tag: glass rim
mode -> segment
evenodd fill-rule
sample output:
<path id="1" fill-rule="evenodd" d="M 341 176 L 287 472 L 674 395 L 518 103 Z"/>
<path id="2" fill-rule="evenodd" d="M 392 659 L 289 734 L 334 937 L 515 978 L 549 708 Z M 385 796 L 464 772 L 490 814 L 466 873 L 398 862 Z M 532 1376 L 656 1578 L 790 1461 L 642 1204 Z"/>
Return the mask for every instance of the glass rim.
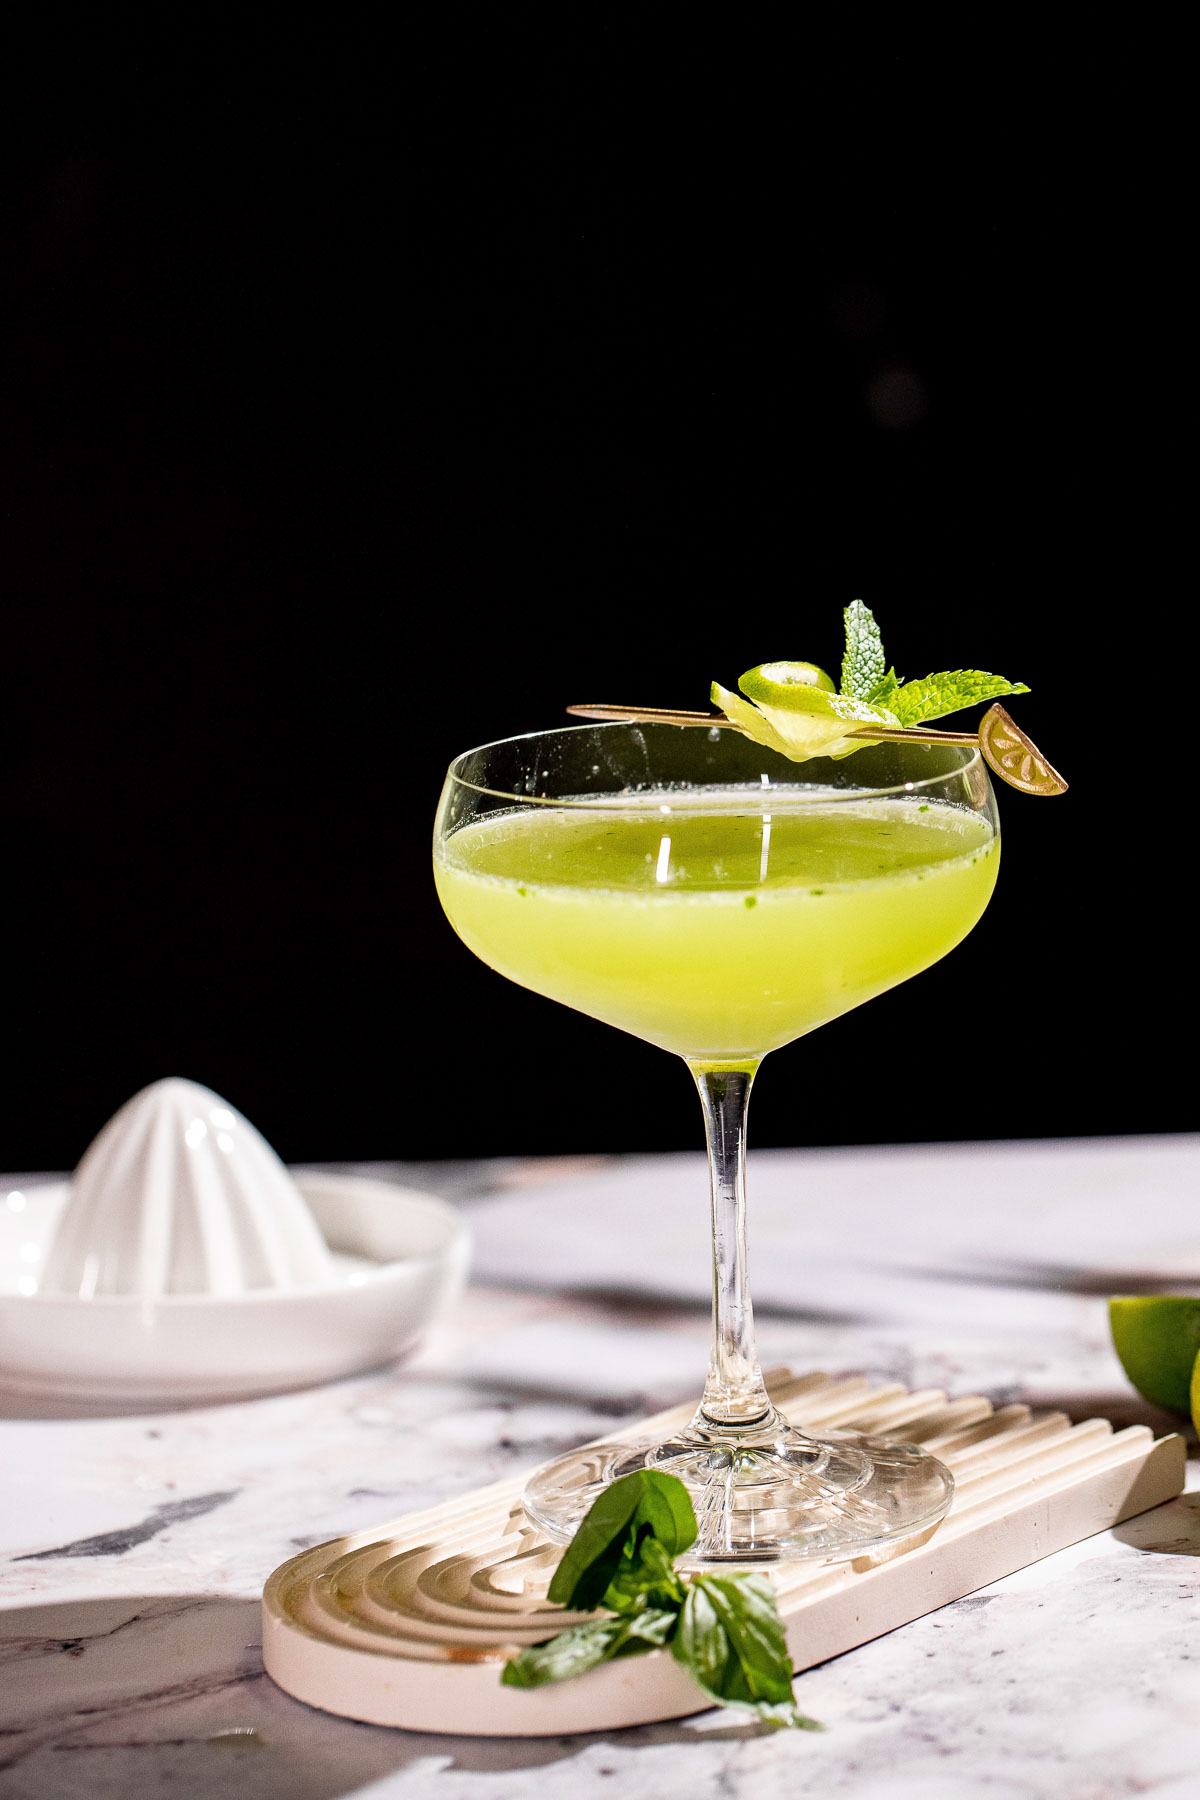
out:
<path id="1" fill-rule="evenodd" d="M 458 771 L 468 759 L 505 746 L 589 730 L 606 732 L 627 730 L 631 728 L 694 731 L 700 728 L 673 726 L 654 721 L 614 721 L 554 727 L 493 740 L 458 754 L 449 764 L 445 779 L 477 793 L 521 805 L 537 805 L 585 808 L 592 811 L 604 809 L 626 810 L 635 796 L 628 792 L 590 796 L 555 797 L 515 793 L 470 780 Z M 873 800 L 914 793 L 966 774 L 974 765 L 984 763 L 980 748 L 949 744 L 944 747 L 963 756 L 963 761 L 955 768 L 917 779 L 873 787 L 839 789 L 823 786 L 808 798 L 789 793 L 788 799 L 798 798 L 802 804 L 827 804 L 833 799 Z M 739 737 L 747 736 L 730 725 L 713 724 L 708 731 L 732 731 Z M 916 747 L 890 742 L 899 750 Z M 774 790 L 760 788 L 747 790 L 755 794 Z M 805 765 L 796 763 L 797 771 Z"/>

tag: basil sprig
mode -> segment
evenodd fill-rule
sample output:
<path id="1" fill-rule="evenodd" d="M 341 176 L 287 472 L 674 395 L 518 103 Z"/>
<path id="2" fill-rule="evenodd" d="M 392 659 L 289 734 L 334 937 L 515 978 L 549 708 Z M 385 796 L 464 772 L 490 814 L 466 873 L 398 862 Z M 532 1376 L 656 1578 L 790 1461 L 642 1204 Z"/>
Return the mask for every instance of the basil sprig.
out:
<path id="1" fill-rule="evenodd" d="M 793 1698 L 791 1662 L 770 1581 L 760 1573 L 678 1575 L 673 1562 L 696 1542 L 697 1524 L 688 1491 L 675 1476 L 641 1469 L 610 1484 L 589 1510 L 557 1567 L 548 1591 L 550 1600 L 580 1612 L 603 1608 L 607 1615 L 570 1628 L 519 1653 L 506 1664 L 501 1680 L 508 1686 L 533 1687 L 579 1675 L 605 1661 L 667 1647 L 709 1697 L 720 1704 L 751 1710 L 770 1725 L 808 1730 L 822 1728 L 798 1709 Z"/>

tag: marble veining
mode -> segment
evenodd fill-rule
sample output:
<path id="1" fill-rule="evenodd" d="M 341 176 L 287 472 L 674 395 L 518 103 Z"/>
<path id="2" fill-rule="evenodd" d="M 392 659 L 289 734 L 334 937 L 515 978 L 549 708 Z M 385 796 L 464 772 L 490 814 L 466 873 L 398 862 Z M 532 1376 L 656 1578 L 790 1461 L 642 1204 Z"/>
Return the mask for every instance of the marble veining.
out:
<path id="1" fill-rule="evenodd" d="M 326 1800 L 354 1794 L 387 1800 L 584 1800 L 596 1793 L 636 1800 L 825 1800 L 1106 1800 L 1200 1796 L 1200 1493 L 1192 1493 L 803 1675 L 797 1692 L 824 1734 L 768 1734 L 715 1711 L 675 1724 L 573 1739 L 487 1741 L 380 1730 L 323 1715 L 289 1700 L 260 1672 L 257 1595 L 268 1571 L 298 1548 L 452 1496 L 695 1391 L 706 1363 L 703 1166 L 697 1157 L 387 1170 L 459 1200 L 477 1236 L 475 1284 L 417 1355 L 400 1366 L 307 1391 L 223 1406 L 109 1416 L 80 1404 L 43 1417 L 34 1401 L 0 1395 L 0 1800 L 172 1794 L 182 1800 Z M 1200 1139 L 1180 1137 L 1076 1144 L 970 1145 L 860 1152 L 772 1152 L 752 1160 L 755 1274 L 764 1358 L 990 1395 L 1169 1427 L 1129 1391 L 1108 1344 L 1103 1295 L 1129 1286 L 1200 1281 L 1200 1234 L 1194 1224 Z"/>
<path id="2" fill-rule="evenodd" d="M 157 1536 L 170 1525 L 202 1516 L 236 1497 L 237 1490 L 228 1490 L 167 1503 L 153 1507 L 146 1518 L 124 1528 L 74 1540 L 69 1543 L 44 1550 L 28 1552 L 11 1560 L 15 1562 L 122 1555 Z"/>

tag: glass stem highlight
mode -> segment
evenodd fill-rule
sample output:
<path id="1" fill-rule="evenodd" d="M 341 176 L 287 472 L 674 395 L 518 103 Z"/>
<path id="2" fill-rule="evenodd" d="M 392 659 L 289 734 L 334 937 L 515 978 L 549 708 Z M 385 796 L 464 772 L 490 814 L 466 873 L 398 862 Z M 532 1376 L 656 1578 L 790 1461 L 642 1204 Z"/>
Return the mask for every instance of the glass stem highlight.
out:
<path id="1" fill-rule="evenodd" d="M 757 1062 L 722 1068 L 690 1064 L 704 1111 L 712 1187 L 713 1335 L 710 1364 L 704 1395 L 690 1430 L 728 1441 L 744 1429 L 757 1435 L 777 1417 L 764 1385 L 757 1355 L 748 1268 L 745 1174 L 746 1121 L 749 1097 Z"/>

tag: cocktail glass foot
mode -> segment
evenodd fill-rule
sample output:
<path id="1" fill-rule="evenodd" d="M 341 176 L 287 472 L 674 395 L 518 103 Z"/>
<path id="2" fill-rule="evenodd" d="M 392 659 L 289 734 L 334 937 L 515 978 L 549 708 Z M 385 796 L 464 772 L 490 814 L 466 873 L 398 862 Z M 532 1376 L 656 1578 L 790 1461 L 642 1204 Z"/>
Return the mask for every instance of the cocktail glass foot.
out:
<path id="1" fill-rule="evenodd" d="M 762 1421 L 732 1433 L 727 1427 L 707 1428 L 700 1418 L 665 1443 L 611 1443 L 583 1447 L 536 1470 L 525 1489 L 524 1504 L 528 1517 L 554 1542 L 569 1542 L 591 1504 L 609 1482 L 640 1468 L 653 1468 L 679 1477 L 691 1494 L 699 1528 L 698 1539 L 685 1561 L 760 1563 L 807 1558 L 831 1561 L 857 1558 L 932 1529 L 945 1514 L 953 1495 L 953 1478 L 943 1464 L 920 1447 L 882 1437 L 836 1432 L 815 1439 L 793 1427 L 774 1408 Z"/>

